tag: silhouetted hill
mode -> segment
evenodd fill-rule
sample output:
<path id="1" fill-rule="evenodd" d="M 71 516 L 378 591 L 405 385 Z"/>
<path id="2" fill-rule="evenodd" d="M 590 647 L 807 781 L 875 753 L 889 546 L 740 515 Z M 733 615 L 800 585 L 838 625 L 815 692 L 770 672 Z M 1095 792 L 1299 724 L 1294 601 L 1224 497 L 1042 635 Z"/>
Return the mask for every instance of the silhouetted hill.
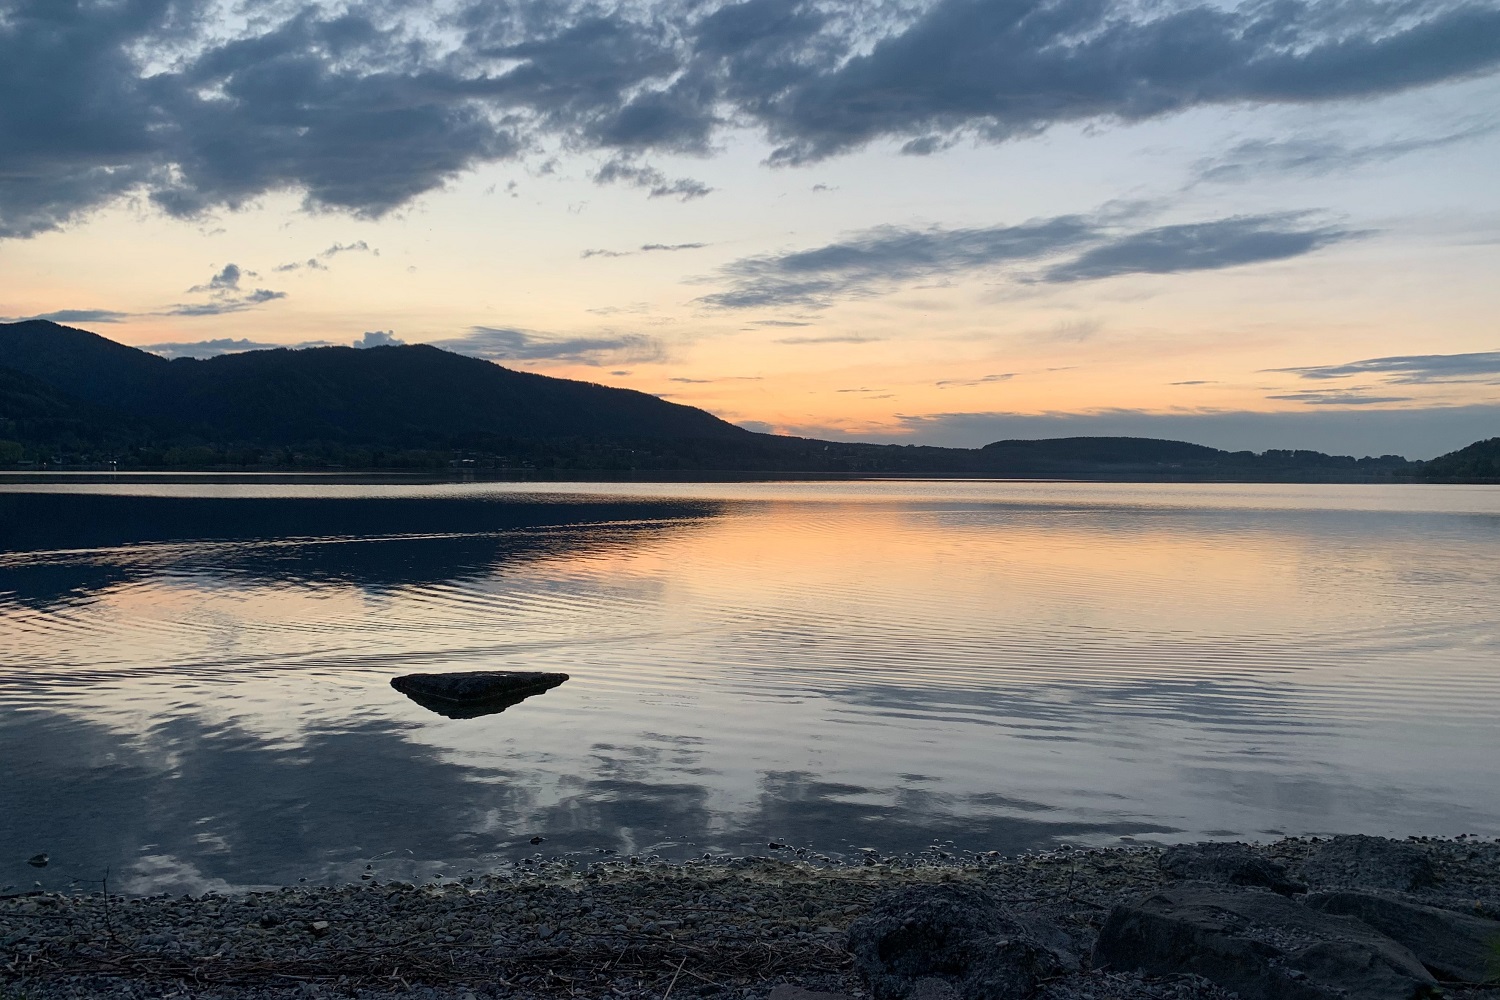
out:
<path id="1" fill-rule="evenodd" d="M 165 433 L 185 433 L 206 440 L 274 447 L 306 442 L 397 448 L 479 447 L 505 439 L 592 438 L 738 439 L 752 433 L 702 411 L 639 392 L 521 372 L 423 345 L 357 349 L 345 347 L 259 351 L 211 358 L 166 360 L 83 331 L 44 321 L 0 325 L 0 364 L 40 380 L 72 398 L 151 421 Z"/>
<path id="2" fill-rule="evenodd" d="M 1303 451 L 1229 452 L 1184 442 L 1114 437 L 995 442 L 979 449 L 835 442 L 753 433 L 700 410 L 643 393 L 522 372 L 424 345 L 255 351 L 203 360 L 164 359 L 81 330 L 41 321 L 0 325 L 0 463 L 117 463 L 122 467 L 440 467 L 455 463 L 487 468 L 627 474 L 634 471 L 896 475 L 1130 477 L 1201 479 L 1342 479 L 1407 474 L 1412 466 L 1398 456 L 1359 459 Z"/>
<path id="3" fill-rule="evenodd" d="M 1423 475 L 1429 479 L 1452 480 L 1500 480 L 1500 436 L 1474 443 L 1457 451 L 1441 456 L 1423 464 L 1422 469 Z"/>

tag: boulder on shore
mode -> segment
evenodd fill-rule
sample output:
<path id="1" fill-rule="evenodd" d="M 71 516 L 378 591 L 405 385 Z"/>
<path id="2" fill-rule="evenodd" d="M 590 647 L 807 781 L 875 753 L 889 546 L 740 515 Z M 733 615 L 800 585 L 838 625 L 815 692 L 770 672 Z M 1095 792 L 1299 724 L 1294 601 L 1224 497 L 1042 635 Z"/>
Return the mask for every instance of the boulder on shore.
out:
<path id="1" fill-rule="evenodd" d="M 1431 887 L 1438 882 L 1437 872 L 1428 854 L 1415 844 L 1367 835 L 1340 835 L 1319 845 L 1301 866 L 1302 876 L 1315 888 L 1357 888 L 1406 892 Z"/>
<path id="2" fill-rule="evenodd" d="M 1042 943 L 1043 936 L 981 889 L 968 885 L 940 884 L 896 890 L 883 897 L 849 927 L 848 944 L 857 971 L 867 982 L 875 1000 L 925 1000 L 945 995 L 968 1000 L 1022 1000 L 1033 992 L 1039 979 L 1062 974 L 1065 963 Z"/>
<path id="3" fill-rule="evenodd" d="M 1199 843 L 1175 846 L 1165 851 L 1159 862 L 1161 869 L 1176 878 L 1227 883 L 1235 885 L 1266 888 L 1283 896 L 1307 892 L 1307 886 L 1290 878 L 1285 866 L 1251 850 L 1247 845 L 1236 843 Z"/>
<path id="4" fill-rule="evenodd" d="M 1408 949 L 1353 918 L 1322 913 L 1270 892 L 1202 883 L 1184 883 L 1154 892 L 1135 902 L 1114 908 L 1101 931 L 1094 953 L 1094 966 L 1161 976 L 1188 974 L 1202 976 L 1248 1000 L 1416 1000 L 1436 991 L 1436 981 Z"/>
<path id="5" fill-rule="evenodd" d="M 448 718 L 469 718 L 498 713 L 532 696 L 554 688 L 569 679 L 568 674 L 533 671 L 468 671 L 460 672 L 403 675 L 391 679 L 391 686 L 424 707 Z"/>
<path id="6" fill-rule="evenodd" d="M 1485 983 L 1493 977 L 1494 948 L 1500 943 L 1500 922 L 1480 917 L 1370 893 L 1346 891 L 1314 894 L 1307 899 L 1307 906 L 1320 912 L 1356 918 L 1410 950 L 1436 978 L 1450 982 Z"/>

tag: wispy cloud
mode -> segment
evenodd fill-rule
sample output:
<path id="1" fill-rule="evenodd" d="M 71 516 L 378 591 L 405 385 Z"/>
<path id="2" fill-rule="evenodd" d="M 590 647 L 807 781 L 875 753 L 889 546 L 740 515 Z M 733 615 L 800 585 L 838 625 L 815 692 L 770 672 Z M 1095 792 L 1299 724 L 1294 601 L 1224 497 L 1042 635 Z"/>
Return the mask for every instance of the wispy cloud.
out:
<path id="1" fill-rule="evenodd" d="M 1388 384 L 1441 384 L 1486 381 L 1500 377 L 1500 351 L 1442 355 L 1417 355 L 1384 357 L 1339 364 L 1267 369 L 1272 372 L 1290 374 L 1306 379 L 1331 380 L 1376 375 Z"/>
<path id="2" fill-rule="evenodd" d="M 323 262 L 344 253 L 368 253 L 378 257 L 380 253 L 379 249 L 374 249 L 363 239 L 347 244 L 336 242 L 315 256 L 301 261 L 293 261 L 276 266 L 273 270 L 277 272 L 290 272 L 304 269 L 311 270 L 326 271 L 329 267 Z"/>
<path id="3" fill-rule="evenodd" d="M 711 279 L 727 286 L 696 301 L 711 308 L 724 310 L 794 306 L 822 310 L 841 298 L 856 298 L 889 292 L 915 283 L 975 272 L 998 271 L 1021 283 L 1070 283 L 1136 273 L 1163 274 L 1220 269 L 1293 258 L 1364 234 L 1312 221 L 1304 212 L 1232 217 L 1198 223 L 1128 228 L 1135 210 L 1036 219 L 1018 225 L 968 229 L 877 227 L 816 248 L 742 258 L 726 265 Z M 1085 324 L 1068 333 L 1079 340 L 1091 335 L 1097 327 Z M 1046 259 L 1055 261 L 1036 274 L 1033 269 Z"/>
<path id="4" fill-rule="evenodd" d="M 941 388 L 968 387 L 1009 381 L 1017 377 L 1018 373 L 1008 373 L 992 374 L 970 379 L 955 379 L 941 380 L 935 383 L 936 387 Z"/>
<path id="5" fill-rule="evenodd" d="M 1306 225 L 1299 214 L 1231 217 L 1204 223 L 1161 226 L 1109 239 L 1070 260 L 1047 269 L 1042 280 L 1049 282 L 1069 282 L 1100 279 L 1129 274 L 1166 274 L 1221 269 L 1293 258 L 1365 234 L 1337 227 Z"/>
<path id="6" fill-rule="evenodd" d="M 49 321 L 65 325 L 74 323 L 107 324 L 119 323 L 130 318 L 131 313 L 101 309 L 64 309 L 51 312 L 21 317 L 14 317 L 7 320 L 15 322 L 33 320 Z"/>
<path id="7" fill-rule="evenodd" d="M 432 341 L 430 345 L 458 353 L 495 361 L 555 361 L 597 366 L 662 362 L 668 357 L 665 345 L 655 338 L 641 334 L 605 334 L 583 337 L 558 337 L 516 329 L 477 326 L 463 337 Z"/>
<path id="8" fill-rule="evenodd" d="M 1316 406 L 1360 406 L 1407 402 L 1411 401 L 1413 397 L 1372 394 L 1372 390 L 1365 388 L 1350 388 L 1326 390 L 1298 390 L 1286 393 L 1267 395 L 1270 400 L 1287 401 Z"/>
<path id="9" fill-rule="evenodd" d="M 1500 127 L 1497 121 L 1470 122 L 1464 126 L 1434 135 L 1393 138 L 1372 142 L 1355 140 L 1336 134 L 1294 136 L 1289 138 L 1260 138 L 1244 140 L 1217 155 L 1199 161 L 1193 167 L 1194 182 L 1239 183 L 1278 173 L 1319 176 L 1371 163 L 1383 162 L 1414 153 L 1445 148 L 1495 133 Z"/>
<path id="10" fill-rule="evenodd" d="M 871 337 L 854 334 L 842 335 L 833 334 L 818 336 L 794 336 L 776 339 L 777 344 L 793 345 L 853 344 L 877 342 L 882 338 Z"/>
<path id="11" fill-rule="evenodd" d="M 643 244 L 635 250 L 618 251 L 606 249 L 587 249 L 581 252 L 580 257 L 586 259 L 598 257 L 603 258 L 617 258 L 631 256 L 640 253 L 667 252 L 673 252 L 705 248 L 711 244 L 700 242 L 674 244 L 652 243 Z"/>
<path id="12" fill-rule="evenodd" d="M 223 355 L 275 349 L 299 349 L 332 346 L 328 341 L 312 341 L 293 344 L 281 344 L 240 339 L 219 338 L 205 341 L 165 343 L 142 345 L 139 349 L 171 359 L 181 358 L 205 359 Z"/>
<path id="13" fill-rule="evenodd" d="M 242 279 L 258 277 L 256 272 L 245 270 L 234 263 L 228 263 L 205 283 L 193 286 L 187 290 L 188 294 L 207 294 L 210 298 L 207 302 L 177 304 L 155 314 L 166 316 L 196 317 L 215 316 L 240 312 L 271 302 L 287 298 L 287 293 L 263 288 L 241 291 Z"/>

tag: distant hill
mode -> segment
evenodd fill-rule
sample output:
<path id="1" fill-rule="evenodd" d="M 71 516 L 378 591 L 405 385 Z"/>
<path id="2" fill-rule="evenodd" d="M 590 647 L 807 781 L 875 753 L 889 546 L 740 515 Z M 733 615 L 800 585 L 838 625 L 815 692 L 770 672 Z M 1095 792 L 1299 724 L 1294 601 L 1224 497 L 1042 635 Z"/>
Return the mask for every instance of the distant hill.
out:
<path id="1" fill-rule="evenodd" d="M 1464 448 L 1437 458 L 1423 464 L 1422 473 L 1427 479 L 1444 480 L 1500 480 L 1500 436 L 1474 443 Z"/>
<path id="2" fill-rule="evenodd" d="M 979 449 L 835 442 L 753 433 L 695 408 L 634 391 L 522 372 L 424 345 L 255 351 L 203 360 L 162 358 L 78 329 L 43 321 L 0 324 L 0 463 L 70 464 L 115 463 L 122 467 L 440 467 L 455 464 L 526 470 L 609 472 L 655 471 L 885 475 L 1022 476 L 1215 479 L 1346 479 L 1409 474 L 1413 467 L 1399 456 L 1357 459 L 1305 451 L 1229 452 L 1184 442 L 1114 437 L 995 442 Z"/>
<path id="3" fill-rule="evenodd" d="M 338 444 L 425 448 L 475 447 L 498 440 L 573 437 L 712 439 L 743 439 L 752 433 L 695 408 L 672 403 L 641 392 L 530 374 L 423 345 L 358 349 L 346 347 L 259 351 L 200 360 L 182 358 L 169 361 L 79 329 L 35 321 L 0 326 L 0 365 L 44 381 L 74 399 L 112 408 L 171 430 L 210 440 L 272 445 L 314 441 Z"/>

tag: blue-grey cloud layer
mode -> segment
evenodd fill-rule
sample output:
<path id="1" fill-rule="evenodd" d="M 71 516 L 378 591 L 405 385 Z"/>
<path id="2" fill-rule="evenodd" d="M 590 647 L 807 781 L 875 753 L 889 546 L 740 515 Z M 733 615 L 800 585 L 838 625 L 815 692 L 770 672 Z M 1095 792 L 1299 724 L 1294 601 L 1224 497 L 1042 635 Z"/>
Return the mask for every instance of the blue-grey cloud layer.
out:
<path id="1" fill-rule="evenodd" d="M 1393 454 L 1424 460 L 1494 435 L 1500 424 L 1500 404 L 1452 407 L 1360 410 L 1317 408 L 1288 412 L 1210 411 L 1165 413 L 1118 409 L 1081 413 L 1024 414 L 1003 412 L 911 414 L 902 418 L 910 434 L 890 437 L 894 441 L 972 447 L 1003 439 L 1075 436 L 1137 436 L 1188 441 L 1234 451 L 1273 448 L 1302 448 L 1357 456 Z"/>
<path id="2" fill-rule="evenodd" d="M 1328 380 L 1375 376 L 1390 384 L 1437 384 L 1500 379 L 1500 351 L 1458 354 L 1395 356 L 1361 360 L 1342 364 L 1275 369 L 1271 371 L 1298 375 L 1303 379 Z"/>
<path id="3" fill-rule="evenodd" d="M 659 340 L 643 334 L 609 334 L 587 337 L 554 337 L 518 329 L 482 327 L 473 327 L 464 337 L 432 341 L 430 345 L 454 352 L 495 361 L 559 361 L 599 366 L 626 363 L 647 363 L 666 360 L 666 349 Z"/>
<path id="4" fill-rule="evenodd" d="M 916 155 L 936 152 L 964 135 L 997 142 L 1073 121 L 1136 121 L 1209 104 L 1357 100 L 1500 69 L 1500 7 L 1492 0 L 1452 0 L 1424 5 L 1366 0 L 1284 0 L 1229 9 L 1208 2 L 1112 4 L 1094 0 L 945 0 L 889 5 L 807 0 L 643 4 L 354 1 L 340 6 L 262 5 L 245 27 L 215 21 L 209 0 L 0 0 L 0 237 L 26 236 L 58 226 L 126 192 L 144 193 L 164 211 L 180 215 L 244 204 L 270 191 L 301 191 L 309 206 L 378 217 L 473 167 L 545 148 L 603 155 L 596 179 L 638 184 L 657 196 L 696 197 L 708 189 L 697 180 L 667 177 L 642 158 L 661 153 L 709 153 L 726 128 L 752 128 L 774 142 L 773 162 L 804 163 L 891 138 Z"/>
<path id="5" fill-rule="evenodd" d="M 918 280 L 996 268 L 1015 268 L 1053 260 L 1036 275 L 1016 273 L 1017 280 L 1062 283 L 1140 273 L 1160 274 L 1209 270 L 1294 258 L 1362 234 L 1333 226 L 1316 224 L 1297 214 L 1232 217 L 1208 222 L 1125 229 L 1117 218 L 1071 215 L 1029 221 L 1018 225 L 970 229 L 878 227 L 814 249 L 743 258 L 722 267 L 716 279 L 727 287 L 698 300 L 711 308 L 732 309 L 793 306 L 822 309 L 837 299 L 880 293 Z"/>

